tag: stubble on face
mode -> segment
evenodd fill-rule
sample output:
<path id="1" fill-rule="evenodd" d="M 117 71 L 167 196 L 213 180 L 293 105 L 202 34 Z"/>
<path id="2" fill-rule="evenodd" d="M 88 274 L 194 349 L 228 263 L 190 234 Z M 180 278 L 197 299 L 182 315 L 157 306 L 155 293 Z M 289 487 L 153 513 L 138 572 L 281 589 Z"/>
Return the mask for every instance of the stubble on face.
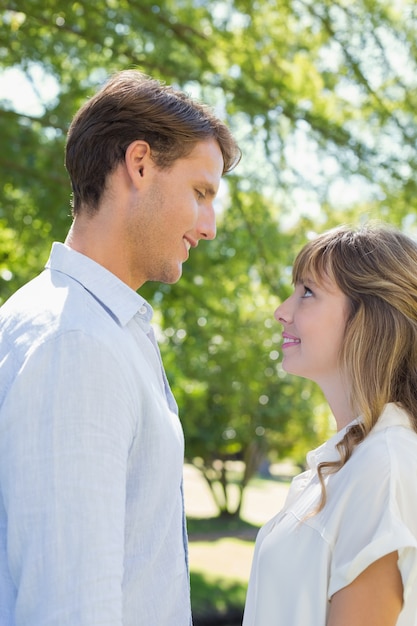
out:
<path id="1" fill-rule="evenodd" d="M 131 267 L 131 274 L 136 276 L 136 281 L 140 286 L 146 282 L 152 281 L 170 284 L 177 282 L 182 274 L 182 263 L 173 258 L 168 249 L 172 235 L 167 222 L 167 212 L 170 208 L 171 204 L 164 185 L 156 179 L 146 193 L 141 195 L 131 207 L 129 218 L 126 223 L 126 231 L 125 235 L 126 247 L 125 253 Z"/>
<path id="2" fill-rule="evenodd" d="M 171 284 L 177 282 L 182 274 L 182 264 L 187 260 L 190 247 L 195 247 L 201 239 L 213 239 L 215 235 L 215 217 L 212 203 L 222 174 L 223 158 L 219 147 L 213 139 L 196 145 L 188 157 L 175 161 L 171 168 L 161 169 L 154 164 L 148 164 L 142 184 L 136 188 L 129 207 L 123 229 L 123 238 L 126 258 L 134 284 L 139 286 L 148 281 L 155 281 Z"/>

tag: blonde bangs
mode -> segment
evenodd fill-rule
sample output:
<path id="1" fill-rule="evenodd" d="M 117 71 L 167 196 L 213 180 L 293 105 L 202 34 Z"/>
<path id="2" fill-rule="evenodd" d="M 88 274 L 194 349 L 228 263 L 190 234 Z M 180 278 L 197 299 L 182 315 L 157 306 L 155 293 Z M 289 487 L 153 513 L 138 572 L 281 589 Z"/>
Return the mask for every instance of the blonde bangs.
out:
<path id="1" fill-rule="evenodd" d="M 292 274 L 292 280 L 294 285 L 304 283 L 308 278 L 318 284 L 322 284 L 328 277 L 334 280 L 334 274 L 332 265 L 332 258 L 328 251 L 328 242 L 321 239 L 309 242 L 301 251 L 294 262 Z"/>

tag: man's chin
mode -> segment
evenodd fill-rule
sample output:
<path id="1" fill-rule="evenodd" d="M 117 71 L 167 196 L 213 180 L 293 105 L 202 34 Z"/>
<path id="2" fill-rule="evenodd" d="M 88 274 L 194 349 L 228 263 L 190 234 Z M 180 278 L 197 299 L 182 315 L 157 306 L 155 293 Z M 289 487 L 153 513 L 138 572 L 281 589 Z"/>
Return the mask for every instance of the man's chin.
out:
<path id="1" fill-rule="evenodd" d="M 160 282 L 166 284 L 174 284 L 179 281 L 182 275 L 182 264 L 181 264 L 175 268 L 175 269 L 171 267 L 161 274 L 160 278 L 155 278 L 154 282 Z"/>

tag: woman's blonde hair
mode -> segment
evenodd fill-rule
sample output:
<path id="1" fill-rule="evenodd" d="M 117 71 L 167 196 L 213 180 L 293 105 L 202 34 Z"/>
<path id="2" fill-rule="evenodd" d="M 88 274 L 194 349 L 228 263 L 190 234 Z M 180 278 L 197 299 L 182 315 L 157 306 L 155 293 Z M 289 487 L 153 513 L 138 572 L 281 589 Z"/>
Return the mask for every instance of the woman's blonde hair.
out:
<path id="1" fill-rule="evenodd" d="M 377 421 L 385 405 L 389 402 L 399 403 L 407 412 L 417 433 L 417 243 L 401 232 L 387 226 L 370 225 L 357 229 L 342 226 L 326 232 L 307 244 L 297 256 L 293 269 L 294 284 L 304 281 L 307 275 L 320 284 L 327 277 L 331 278 L 349 299 L 350 307 L 340 359 L 340 363 L 350 385 L 350 398 L 353 414 L 361 416 L 361 422 L 349 428 L 337 447 L 341 456 L 340 461 L 319 464 L 318 470 L 322 488 L 322 497 L 317 511 L 322 509 L 326 501 L 324 475 L 338 471 L 349 459 L 354 449 L 369 433 Z"/>

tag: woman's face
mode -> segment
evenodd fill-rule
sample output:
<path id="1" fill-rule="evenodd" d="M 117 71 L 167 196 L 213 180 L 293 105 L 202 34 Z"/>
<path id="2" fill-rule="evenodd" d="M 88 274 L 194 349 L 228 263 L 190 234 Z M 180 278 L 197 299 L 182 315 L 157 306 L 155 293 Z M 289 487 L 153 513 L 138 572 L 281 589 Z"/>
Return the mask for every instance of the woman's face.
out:
<path id="1" fill-rule="evenodd" d="M 312 279 L 308 278 L 302 283 L 296 284 L 293 294 L 281 304 L 275 312 L 275 317 L 283 326 L 283 359 L 282 363 L 283 369 L 289 373 L 304 377 L 313 380 L 323 389 L 329 386 L 335 378 L 340 379 L 340 373 L 339 356 L 343 340 L 349 309 L 349 299 L 330 278 L 326 277 L 320 284 L 315 283 Z"/>

